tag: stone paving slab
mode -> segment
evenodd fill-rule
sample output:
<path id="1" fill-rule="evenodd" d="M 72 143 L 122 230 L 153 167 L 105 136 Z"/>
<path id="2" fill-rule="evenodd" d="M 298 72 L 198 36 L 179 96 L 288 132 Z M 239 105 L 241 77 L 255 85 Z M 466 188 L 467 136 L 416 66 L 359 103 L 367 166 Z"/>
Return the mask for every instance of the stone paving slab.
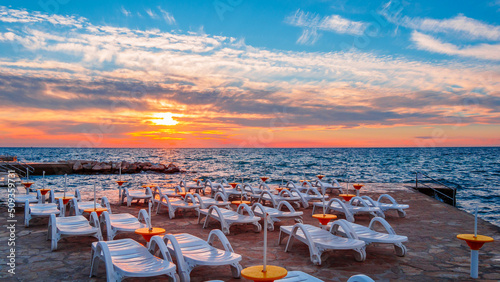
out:
<path id="1" fill-rule="evenodd" d="M 371 245 L 367 247 L 367 258 L 365 262 L 355 262 L 353 251 L 333 251 L 324 253 L 322 257 L 323 264 L 315 267 L 310 260 L 308 248 L 297 240 L 289 253 L 284 252 L 284 244 L 278 245 L 279 226 L 293 224 L 293 220 L 288 220 L 278 223 L 274 232 L 268 232 L 268 263 L 292 270 L 300 270 L 326 281 L 345 281 L 354 274 L 363 273 L 376 280 L 435 281 L 465 281 L 472 280 L 469 275 L 469 249 L 464 242 L 455 238 L 458 233 L 473 233 L 474 216 L 405 187 L 401 184 L 368 184 L 362 192 L 375 198 L 382 192 L 390 192 L 397 201 L 411 205 L 406 218 L 399 218 L 396 212 L 388 212 L 386 218 L 398 234 L 406 235 L 410 238 L 406 245 L 409 251 L 405 257 L 396 257 L 393 247 L 382 245 Z M 46 240 L 48 219 L 32 219 L 29 229 L 23 226 L 23 208 L 17 208 L 16 218 L 18 222 L 16 229 L 16 275 L 7 274 L 6 259 L 8 249 L 7 240 L 9 233 L 5 226 L 7 219 L 6 207 L 0 206 L 0 217 L 3 227 L 0 231 L 1 266 L 0 279 L 14 281 L 105 281 L 105 273 L 102 264 L 97 277 L 89 278 L 90 264 L 90 245 L 95 239 L 91 237 L 71 237 L 62 239 L 58 245 L 58 251 L 50 252 L 50 242 Z M 262 264 L 262 245 L 263 233 L 254 233 L 252 225 L 246 226 L 232 226 L 228 238 L 235 251 L 243 256 L 241 264 L 245 267 Z M 480 251 L 479 274 L 480 281 L 500 281 L 500 249 L 498 245 L 500 238 L 500 228 L 480 219 L 478 225 L 479 233 L 493 237 L 497 242 L 486 244 Z M 220 224 L 213 222 L 208 229 L 203 229 L 201 224 L 197 224 L 197 215 L 193 212 L 181 212 L 173 219 L 169 219 L 165 211 L 152 217 L 153 225 L 161 227 L 172 233 L 188 233 L 206 239 L 211 229 L 220 228 Z M 191 281 L 221 280 L 226 281 L 247 281 L 243 279 L 232 279 L 229 266 L 213 267 L 196 267 L 191 274 Z M 129 207 L 117 205 L 117 191 L 108 191 L 103 194 L 111 198 L 113 212 L 137 214 L 140 208 L 148 208 L 143 203 Z M 311 208 L 304 210 L 304 223 L 317 224 L 316 219 L 311 218 Z M 116 238 L 132 238 L 142 243 L 146 243 L 139 235 L 121 233 Z M 356 223 L 368 225 L 370 218 L 366 215 L 360 215 L 356 217 Z M 155 281 L 166 280 L 160 277 L 148 280 Z M 142 279 L 128 279 L 125 281 L 142 281 Z M 83 195 L 87 198 L 91 195 Z"/>

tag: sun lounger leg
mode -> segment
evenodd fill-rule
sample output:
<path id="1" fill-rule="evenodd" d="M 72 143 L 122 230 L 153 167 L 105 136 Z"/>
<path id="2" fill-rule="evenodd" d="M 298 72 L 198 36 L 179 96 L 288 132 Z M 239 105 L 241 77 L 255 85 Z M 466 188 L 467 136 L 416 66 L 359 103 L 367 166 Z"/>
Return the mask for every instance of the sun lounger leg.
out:
<path id="1" fill-rule="evenodd" d="M 399 217 L 403 218 L 406 217 L 406 213 L 403 209 L 399 209 L 397 210 Z"/>
<path id="2" fill-rule="evenodd" d="M 355 259 L 356 261 L 361 262 L 365 261 L 366 257 L 366 251 L 364 246 L 363 248 L 359 249 L 355 249 L 356 253 L 355 254 Z"/>
<path id="3" fill-rule="evenodd" d="M 259 224 L 261 223 L 255 222 L 252 224 L 255 226 L 254 230 L 257 234 L 258 233 L 262 230 L 262 226 Z M 228 235 L 229 233 L 229 227 L 228 229 Z"/>
<path id="4" fill-rule="evenodd" d="M 396 243 L 398 244 L 394 244 L 395 252 L 396 250 L 396 255 L 401 257 L 405 256 L 405 255 L 407 251 L 406 246 L 405 246 L 401 243 Z"/>
<path id="5" fill-rule="evenodd" d="M 234 278 L 238 279 L 242 277 L 241 276 L 242 267 L 239 263 L 235 263 L 230 266 L 231 268 L 233 278 Z"/>

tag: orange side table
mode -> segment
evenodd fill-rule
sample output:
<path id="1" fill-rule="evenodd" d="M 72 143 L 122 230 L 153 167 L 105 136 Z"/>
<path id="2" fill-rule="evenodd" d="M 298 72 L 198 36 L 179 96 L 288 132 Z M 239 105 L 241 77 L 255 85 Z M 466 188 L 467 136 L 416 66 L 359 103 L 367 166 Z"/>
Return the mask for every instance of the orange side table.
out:
<path id="1" fill-rule="evenodd" d="M 312 217 L 318 219 L 321 225 L 325 226 L 332 220 L 337 219 L 337 216 L 332 214 L 313 214 Z"/>
<path id="2" fill-rule="evenodd" d="M 143 227 L 145 228 L 140 228 L 135 230 L 135 233 L 143 236 L 144 239 L 149 243 L 150 240 L 152 236 L 163 234 L 167 231 L 166 230 L 162 228 L 155 227 L 150 230 L 148 227 Z"/>
<path id="3" fill-rule="evenodd" d="M 120 186 L 121 186 L 128 181 L 119 180 L 118 181 L 114 181 Z"/>
<path id="4" fill-rule="evenodd" d="M 266 267 L 266 272 L 263 271 L 263 265 L 256 265 L 258 266 L 253 266 L 245 268 L 241 272 L 241 276 L 247 279 L 255 281 L 273 281 L 284 278 L 288 273 L 286 269 L 278 266 L 268 265 Z"/>
<path id="5" fill-rule="evenodd" d="M 236 205 L 238 208 L 240 204 L 251 204 L 251 202 L 250 201 L 238 200 L 234 200 L 236 201 L 232 201 L 231 203 Z"/>
<path id="6" fill-rule="evenodd" d="M 352 198 L 356 196 L 357 195 L 351 194 L 339 194 L 339 196 L 343 198 L 346 202 L 349 202 Z"/>
<path id="7" fill-rule="evenodd" d="M 481 235 L 474 236 L 474 234 L 458 234 L 457 237 L 458 239 L 466 241 L 471 250 L 471 255 L 470 276 L 473 278 L 478 278 L 478 257 L 479 259 L 478 250 L 486 243 L 493 242 L 494 240 L 492 237 Z"/>
<path id="8" fill-rule="evenodd" d="M 62 199 L 64 205 L 66 205 L 70 200 L 74 198 L 75 197 L 56 197 L 55 199 L 57 200 Z"/>
<path id="9" fill-rule="evenodd" d="M 276 187 L 278 188 L 274 188 L 279 192 L 281 192 L 283 190 L 289 190 L 289 188 L 287 187 Z"/>
<path id="10" fill-rule="evenodd" d="M 88 208 L 90 209 L 85 209 L 84 212 L 89 213 L 89 214 L 93 212 L 96 212 L 97 216 L 100 217 L 101 213 L 108 210 L 106 209 L 108 208 Z"/>
<path id="11" fill-rule="evenodd" d="M 30 181 L 29 181 L 27 182 L 20 182 L 26 187 L 24 188 L 28 189 L 35 183 Z"/>

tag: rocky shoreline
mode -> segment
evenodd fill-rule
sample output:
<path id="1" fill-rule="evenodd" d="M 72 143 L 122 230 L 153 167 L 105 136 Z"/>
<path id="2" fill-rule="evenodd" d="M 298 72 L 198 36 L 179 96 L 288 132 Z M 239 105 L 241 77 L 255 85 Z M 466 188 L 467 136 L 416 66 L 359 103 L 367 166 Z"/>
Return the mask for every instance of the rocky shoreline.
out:
<path id="1" fill-rule="evenodd" d="M 172 163 L 167 164 L 144 162 L 128 162 L 124 161 L 120 162 L 115 162 L 111 161 L 107 162 L 84 160 L 70 160 L 65 161 L 38 163 L 29 163 L 27 164 L 34 168 L 34 172 L 30 172 L 30 175 L 42 175 L 44 171 L 46 175 L 78 174 L 118 174 L 121 166 L 121 173 L 128 174 L 132 174 L 144 172 L 154 172 L 158 173 L 171 174 L 179 172 L 183 172 L 176 164 Z M 12 166 L 16 166 L 23 171 L 27 168 L 23 164 L 15 163 L 11 163 Z"/>
<path id="2" fill-rule="evenodd" d="M 74 161 L 68 161 L 68 164 L 72 165 L 72 169 L 74 173 L 83 174 L 91 173 L 110 174 L 114 174 L 119 173 L 121 165 L 121 173 L 139 173 L 143 171 L 146 172 L 150 171 L 154 172 L 165 173 L 171 173 L 182 172 L 175 164 L 171 163 L 167 165 L 159 163 L 160 164 L 155 164 L 148 162 L 136 162 L 130 163 L 125 161 L 121 162 L 103 162 L 93 161 L 78 160 Z"/>

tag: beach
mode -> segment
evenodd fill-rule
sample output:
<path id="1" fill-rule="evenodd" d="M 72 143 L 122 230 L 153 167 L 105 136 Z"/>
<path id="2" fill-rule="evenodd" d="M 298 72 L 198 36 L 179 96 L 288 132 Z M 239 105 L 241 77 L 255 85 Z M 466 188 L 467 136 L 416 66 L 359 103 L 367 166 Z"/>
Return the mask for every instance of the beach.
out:
<path id="1" fill-rule="evenodd" d="M 382 193 L 390 193 L 398 202 L 410 205 L 405 218 L 400 218 L 395 211 L 387 212 L 386 219 L 398 234 L 408 236 L 406 257 L 396 257 L 393 247 L 388 245 L 367 245 L 367 259 L 363 262 L 355 262 L 353 251 L 329 251 L 322 255 L 322 265 L 316 266 L 310 261 L 308 247 L 296 240 L 290 252 L 284 253 L 286 239 L 278 246 L 279 225 L 293 225 L 293 220 L 287 220 L 277 223 L 274 232 L 268 232 L 268 263 L 284 267 L 289 271 L 296 270 L 305 272 L 325 281 L 346 281 L 350 276 L 361 273 L 365 274 L 376 280 L 433 281 L 464 281 L 471 280 L 469 273 L 470 252 L 465 242 L 457 239 L 456 235 L 462 233 L 473 233 L 474 223 L 474 216 L 415 191 L 403 184 L 387 183 L 369 183 L 361 191 L 362 195 L 368 195 L 375 198 Z M 16 274 L 12 277 L 5 272 L 0 273 L 0 278 L 21 281 L 31 280 L 48 281 L 89 281 L 90 261 L 90 244 L 96 240 L 91 237 L 71 237 L 62 239 L 59 243 L 57 251 L 50 252 L 50 241 L 46 240 L 48 219 L 33 219 L 28 229 L 23 226 L 23 208 L 19 207 L 16 210 Z M 241 265 L 245 267 L 262 264 L 263 233 L 255 233 L 250 225 L 231 226 L 228 238 L 235 252 L 242 255 Z M 500 249 L 497 244 L 500 239 L 500 228 L 479 218 L 477 233 L 495 238 L 495 243 L 485 244 L 479 252 L 479 281 L 500 280 Z M 220 223 L 212 221 L 208 229 L 203 229 L 201 224 L 197 224 L 197 216 L 195 212 L 180 212 L 174 219 L 170 219 L 164 210 L 158 215 L 152 215 L 152 225 L 165 228 L 168 233 L 187 233 L 206 239 L 211 229 L 220 228 Z M 191 281 L 221 280 L 226 281 L 247 281 L 243 279 L 233 279 L 228 265 L 218 267 L 197 267 L 191 273 Z M 106 196 L 111 200 L 113 213 L 128 213 L 136 215 L 141 207 L 147 209 L 147 205 L 116 205 L 118 198 L 118 190 L 100 192 L 99 197 Z M 317 225 L 317 221 L 311 217 L 312 208 L 302 209 L 304 223 Z M 130 233 L 121 233 L 114 239 L 131 238 L 145 244 L 144 240 L 141 236 Z M 356 215 L 356 224 L 368 225 L 370 218 L 366 215 Z M 102 263 L 97 276 L 91 281 L 105 281 L 106 277 L 104 268 Z M 4 227 L 0 233 L 1 243 L 5 247 L 9 233 Z M 6 208 L 2 205 L 0 216 L 2 222 L 6 222 Z M 83 199 L 91 200 L 93 196 L 89 193 L 83 193 Z M 6 256 L 1 256 L 0 263 L 6 265 Z M 127 279 L 127 281 L 142 281 L 142 279 Z M 155 277 L 154 282 L 165 278 Z"/>

